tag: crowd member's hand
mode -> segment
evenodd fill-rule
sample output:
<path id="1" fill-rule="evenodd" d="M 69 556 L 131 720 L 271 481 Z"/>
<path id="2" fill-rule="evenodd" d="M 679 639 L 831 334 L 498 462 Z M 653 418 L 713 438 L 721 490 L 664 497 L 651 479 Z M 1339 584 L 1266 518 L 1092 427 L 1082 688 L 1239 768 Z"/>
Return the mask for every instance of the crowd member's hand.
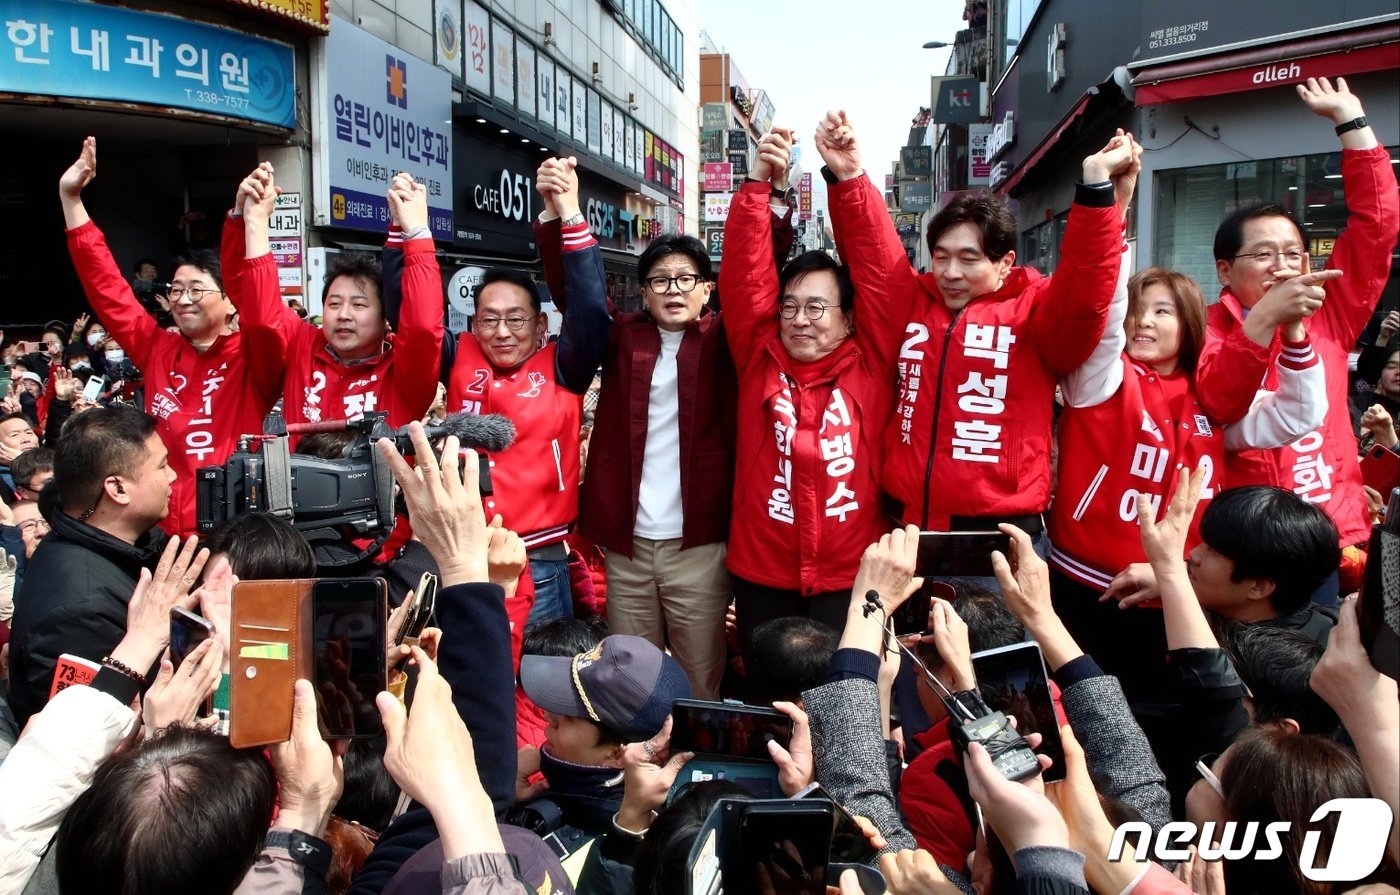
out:
<path id="1" fill-rule="evenodd" d="M 1342 124 L 1363 116 L 1364 112 L 1361 102 L 1350 90 L 1344 78 L 1337 78 L 1335 87 L 1325 78 L 1310 78 L 1303 84 L 1296 85 L 1296 91 L 1304 103 L 1314 114 L 1328 119 L 1335 124 Z"/>
<path id="2" fill-rule="evenodd" d="M 1224 870 L 1224 861 L 1220 859 L 1208 861 L 1200 856 L 1195 845 L 1190 845 L 1188 859 L 1178 864 L 1175 873 L 1178 880 L 1185 884 L 1194 895 L 1227 895 Z"/>
<path id="3" fill-rule="evenodd" d="M 754 168 L 751 172 L 751 179 L 771 182 L 776 187 L 785 187 L 787 183 L 793 137 L 793 132 L 789 129 L 774 126 L 770 132 L 762 136 L 758 143 Z"/>
<path id="4" fill-rule="evenodd" d="M 1400 329 L 1400 310 L 1392 310 L 1383 319 L 1380 325 L 1377 339 L 1375 344 L 1383 347 L 1388 345 L 1391 339 Z"/>
<path id="5" fill-rule="evenodd" d="M 1042 625 L 1056 616 L 1051 600 L 1048 565 L 1035 553 L 1031 537 L 1021 529 L 1008 523 L 1000 523 L 998 529 L 1009 536 L 1009 545 L 1012 556 L 1008 558 L 999 551 L 993 551 L 991 558 L 994 572 L 1008 608 L 1025 627 L 1033 633 Z"/>
<path id="6" fill-rule="evenodd" d="M 197 599 L 191 592 L 209 555 L 208 549 L 199 548 L 197 538 L 189 537 L 182 542 L 179 538 L 170 538 L 153 574 L 143 568 L 128 605 L 126 634 L 111 654 L 112 658 L 139 672 L 146 672 L 169 643 L 169 612 L 175 605 L 192 610 Z"/>
<path id="7" fill-rule="evenodd" d="M 406 235 L 429 226 L 429 217 L 425 185 L 415 181 L 408 173 L 399 173 L 394 177 L 387 196 L 392 219 Z"/>
<path id="8" fill-rule="evenodd" d="M 639 743 L 629 743 L 623 753 L 624 787 L 623 801 L 617 817 L 618 824 L 628 830 L 639 832 L 649 828 L 652 812 L 664 805 L 666 797 L 680 771 L 695 753 L 687 752 L 671 754 L 670 745 L 672 720 L 669 715 L 660 732 L 649 740 Z"/>
<path id="9" fill-rule="evenodd" d="M 457 436 L 447 436 L 440 465 L 421 423 L 414 422 L 409 425 L 409 435 L 414 447 L 417 466 L 411 469 L 390 439 L 380 439 L 378 447 L 390 466 L 404 496 L 415 535 L 437 562 L 443 587 L 472 582 L 488 581 L 487 550 L 489 539 L 479 493 L 479 457 L 475 451 L 467 451 L 462 458 Z"/>
<path id="10" fill-rule="evenodd" d="M 199 614 L 214 625 L 214 636 L 220 640 L 223 648 L 223 671 L 227 674 L 231 644 L 231 614 L 232 588 L 239 581 L 232 571 L 228 556 L 221 555 L 208 567 L 203 581 L 195 593 Z"/>
<path id="11" fill-rule="evenodd" d="M 873 590 L 880 595 L 886 617 L 891 614 L 923 585 L 923 578 L 915 576 L 919 531 L 917 526 L 909 525 L 883 535 L 879 541 L 867 547 L 863 554 L 852 589 L 852 604 L 864 604 L 866 592 Z"/>
<path id="12" fill-rule="evenodd" d="M 541 767 L 540 751 L 538 747 L 527 745 L 519 749 L 517 755 L 517 770 L 515 790 L 515 802 L 521 803 L 540 795 L 549 789 L 548 780 L 542 777 L 539 781 L 531 782 L 531 778 L 540 773 Z"/>
<path id="13" fill-rule="evenodd" d="M 1377 671 L 1370 659 L 1360 638 L 1359 601 L 1354 594 L 1343 599 L 1338 608 L 1338 620 L 1330 634 L 1324 654 L 1313 670 L 1310 679 L 1311 689 L 1334 709 L 1345 725 L 1348 718 L 1373 712 L 1380 707 L 1395 706 L 1397 697 L 1397 684 L 1395 680 Z"/>
<path id="14" fill-rule="evenodd" d="M 986 749 L 979 742 L 968 745 L 964 767 L 967 776 L 969 792 L 981 808 L 983 813 L 1011 854 L 1022 848 L 1033 846 L 1069 847 L 1069 835 L 1065 821 L 1043 793 L 1043 785 L 1039 775 L 1024 784 L 1009 780 L 994 766 Z M 1049 766 L 1049 758 L 1038 756 L 1043 769 Z"/>
<path id="15" fill-rule="evenodd" d="M 937 860 L 927 851 L 922 849 L 914 850 L 905 849 L 892 853 L 881 855 L 879 861 L 879 869 L 886 882 L 886 891 L 891 895 L 960 895 L 962 890 L 949 881 L 938 865 Z M 840 895 L 863 895 L 855 872 L 847 869 L 840 878 Z"/>
<path id="16" fill-rule="evenodd" d="M 211 730 L 218 716 L 199 719 L 198 712 L 205 700 L 213 695 L 219 684 L 224 656 L 223 644 L 218 637 L 211 637 L 199 644 L 188 654 L 178 670 L 174 668 L 168 650 L 161 660 L 159 672 L 144 696 L 142 704 L 142 723 L 148 736 L 175 724 L 188 725 L 194 724 Z"/>
<path id="17" fill-rule="evenodd" d="M 2 443 L 0 443 L 0 461 L 4 461 L 7 465 L 13 462 L 22 452 L 18 449 Z M 20 405 L 17 399 L 13 396 L 8 396 L 3 403 L 3 409 L 6 414 L 20 412 Z"/>
<path id="18" fill-rule="evenodd" d="M 860 176 L 863 172 L 860 147 L 852 124 L 845 110 L 829 110 L 817 126 L 814 138 L 814 143 L 824 163 L 838 180 L 845 180 Z"/>
<path id="19" fill-rule="evenodd" d="M 1393 448 L 1400 439 L 1397 435 L 1394 419 L 1388 411 L 1380 404 L 1373 404 L 1362 413 L 1361 426 L 1363 432 L 1370 432 L 1374 437 L 1375 443 L 1388 449 Z"/>
<path id="20" fill-rule="evenodd" d="M 1115 829 L 1105 813 L 1088 770 L 1084 752 L 1069 725 L 1060 728 L 1065 764 L 1065 780 L 1045 785 L 1045 795 L 1058 810 L 1068 829 L 1070 847 L 1086 857 L 1085 873 L 1092 889 L 1099 892 L 1126 891 L 1136 879 L 1141 866 L 1129 860 L 1112 862 L 1107 859 Z"/>
<path id="21" fill-rule="evenodd" d="M 770 740 L 767 745 L 768 751 L 779 769 L 779 785 L 785 796 L 791 797 L 814 780 L 815 770 L 812 750 L 808 714 L 794 703 L 779 701 L 772 704 L 773 708 L 788 716 L 792 721 L 792 736 L 786 749 L 774 740 Z"/>
<path id="22" fill-rule="evenodd" d="M 954 692 L 975 689 L 976 681 L 972 663 L 968 628 L 949 601 L 938 597 L 932 597 L 926 635 L 907 638 L 917 643 L 932 643 L 937 650 L 947 672 L 952 678 L 947 682 Z"/>
<path id="23" fill-rule="evenodd" d="M 502 517 L 498 513 L 491 521 L 487 552 L 488 580 L 503 587 L 513 588 L 524 571 L 528 561 L 527 551 L 522 538 L 514 531 L 504 528 Z"/>
<path id="24" fill-rule="evenodd" d="M 291 739 L 272 746 L 268 751 L 276 772 L 279 785 L 279 813 L 273 829 L 296 830 L 318 837 L 323 834 L 333 809 L 343 790 L 343 764 L 341 758 L 321 736 L 318 724 L 315 690 L 309 680 L 299 679 L 295 682 Z"/>
<path id="25" fill-rule="evenodd" d="M 1138 512 L 1141 541 L 1146 555 L 1154 571 L 1180 566 L 1184 568 L 1185 543 L 1199 499 L 1206 472 L 1205 464 L 1189 472 L 1184 468 L 1177 470 L 1177 481 L 1164 518 L 1159 522 L 1154 522 L 1155 510 L 1150 498 L 1141 494 L 1138 498 Z"/>
<path id="26" fill-rule="evenodd" d="M 81 384 L 77 377 L 66 367 L 58 367 L 52 372 L 55 400 L 69 402 L 79 392 Z"/>
<path id="27" fill-rule="evenodd" d="M 1082 179 L 1085 184 L 1092 184 L 1113 181 L 1120 176 L 1132 176 L 1131 185 L 1135 185 L 1136 173 L 1132 173 L 1135 165 L 1140 168 L 1139 160 L 1142 148 L 1128 134 L 1125 138 L 1115 137 L 1102 149 L 1084 159 L 1082 165 Z M 1119 195 L 1116 188 L 1115 195 Z"/>
<path id="28" fill-rule="evenodd" d="M 1154 572 L 1150 563 L 1131 563 L 1126 568 L 1113 578 L 1103 595 L 1099 598 L 1099 602 L 1116 601 L 1121 609 L 1125 609 L 1159 599 L 1160 593 Z"/>
<path id="29" fill-rule="evenodd" d="M 85 331 L 90 319 L 90 315 L 84 311 L 75 318 L 70 334 L 70 343 L 75 344 L 85 344 Z M 3 334 L 0 332 L 0 341 L 3 341 Z"/>

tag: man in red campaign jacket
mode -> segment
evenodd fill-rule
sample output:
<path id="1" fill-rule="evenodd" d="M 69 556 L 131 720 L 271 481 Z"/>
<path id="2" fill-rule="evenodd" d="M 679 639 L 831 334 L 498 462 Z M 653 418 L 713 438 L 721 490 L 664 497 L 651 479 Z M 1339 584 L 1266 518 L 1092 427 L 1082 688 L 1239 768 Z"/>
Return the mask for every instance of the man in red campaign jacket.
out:
<path id="1" fill-rule="evenodd" d="M 477 294 L 472 331 L 458 336 L 447 392 L 448 412 L 501 413 L 512 419 L 517 433 L 514 445 L 490 458 L 494 494 L 483 498 L 487 515 L 501 514 L 506 527 L 521 534 L 529 551 L 529 567 L 536 594 L 531 621 L 572 615 L 567 556 L 563 542 L 578 516 L 582 399 L 606 351 L 611 325 L 601 253 L 578 206 L 578 181 L 570 160 L 550 159 L 541 166 L 535 186 L 562 219 L 560 234 L 566 293 L 559 341 L 546 343 L 547 323 L 533 279 L 522 271 L 499 267 L 487 270 Z"/>
<path id="2" fill-rule="evenodd" d="M 388 425 L 400 426 L 423 417 L 436 394 L 438 361 L 443 337 L 441 277 L 428 224 L 425 188 L 403 173 L 396 176 L 387 194 L 394 224 L 404 232 L 403 300 L 396 334 L 387 332 L 378 261 L 359 255 L 338 255 L 328 264 L 321 327 L 303 320 L 281 300 L 277 269 L 270 248 L 268 223 L 278 194 L 271 165 L 265 162 L 241 182 L 234 211 L 224 226 L 223 263 L 233 280 L 237 271 L 241 329 L 248 333 L 264 333 L 279 346 L 278 363 L 283 385 L 283 413 L 289 423 L 358 418 L 367 412 L 386 412 Z"/>
<path id="3" fill-rule="evenodd" d="M 106 328 L 144 374 L 149 411 L 157 420 L 157 430 L 170 452 L 170 466 L 176 472 L 169 513 L 160 525 L 170 534 L 185 535 L 196 531 L 195 470 L 224 463 L 242 434 L 261 433 L 263 416 L 274 406 L 282 385 L 276 364 L 279 348 L 258 336 L 229 331 L 234 308 L 223 288 L 218 257 L 199 255 L 176 266 L 168 297 L 179 333 L 164 331 L 140 304 L 82 203 L 81 192 L 96 173 L 96 139 L 88 136 L 78 158 L 62 176 L 59 187 L 70 253 L 90 304 Z"/>
<path id="4" fill-rule="evenodd" d="M 1370 523 L 1348 409 L 1348 353 L 1368 321 L 1388 279 L 1400 221 L 1400 203 L 1394 166 L 1365 120 L 1361 102 L 1339 77 L 1335 89 L 1328 81 L 1311 79 L 1296 89 L 1310 111 L 1333 122 L 1342 141 L 1342 183 L 1349 217 L 1323 270 L 1309 273 L 1308 238 L 1283 206 L 1270 203 L 1246 206 L 1229 215 L 1217 230 L 1213 249 L 1222 290 L 1219 302 L 1209 308 L 1207 336 L 1197 375 L 1197 392 L 1209 416 L 1226 423 L 1242 417 L 1248 401 L 1221 401 L 1232 381 L 1245 376 L 1258 383 L 1261 370 L 1283 350 L 1276 332 L 1277 320 L 1292 309 L 1311 314 L 1308 334 L 1326 372 L 1328 409 L 1322 426 L 1281 449 L 1227 453 L 1226 481 L 1232 486 L 1266 484 L 1290 489 L 1307 501 L 1321 505 L 1335 521 L 1343 547 L 1367 540 Z M 1277 389 L 1277 377 L 1271 368 L 1264 387 Z"/>
<path id="5" fill-rule="evenodd" d="M 933 260 L 930 274 L 914 272 L 878 189 L 856 169 L 830 165 L 828 201 L 839 253 L 849 263 L 859 294 L 880 293 L 909 305 L 911 315 L 882 321 L 904 332 L 898 355 L 900 400 L 885 436 L 883 490 L 901 506 L 901 519 L 927 530 L 990 529 L 1007 520 L 1043 535 L 1042 513 L 1050 503 L 1052 406 L 1056 380 L 1083 364 L 1098 343 L 1117 279 L 1122 221 L 1111 182 L 1125 175 L 1133 160 L 1130 140 L 1119 140 L 1083 160 L 1083 182 L 1078 185 L 1055 276 L 1045 279 L 1034 269 L 1015 266 L 1016 222 L 1000 199 L 986 194 L 958 197 L 931 219 L 926 236 Z M 831 112 L 817 135 L 819 141 L 842 141 L 850 129 L 844 112 Z"/>

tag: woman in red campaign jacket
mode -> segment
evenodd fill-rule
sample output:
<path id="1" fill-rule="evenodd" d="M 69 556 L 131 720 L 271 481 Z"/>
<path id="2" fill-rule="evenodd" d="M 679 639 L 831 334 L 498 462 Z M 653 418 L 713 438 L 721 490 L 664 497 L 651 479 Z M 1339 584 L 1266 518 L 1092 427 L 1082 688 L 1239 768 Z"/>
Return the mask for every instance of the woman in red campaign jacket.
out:
<path id="1" fill-rule="evenodd" d="M 900 399 L 886 433 L 882 488 L 900 506 L 901 520 L 928 530 L 986 529 L 1011 521 L 1035 535 L 1044 529 L 1039 516 L 1049 504 L 1053 393 L 1058 379 L 1082 365 L 1099 341 L 1116 279 L 1123 216 L 1115 204 L 1115 185 L 1131 193 L 1136 177 L 1134 141 L 1120 134 L 1098 153 L 1085 157 L 1054 277 L 1044 278 L 1034 269 L 1015 266 L 1016 222 L 1000 199 L 981 194 L 958 197 L 932 218 L 926 237 L 933 255 L 931 273 L 915 274 L 879 191 L 841 154 L 829 168 L 828 204 L 837 245 L 860 294 L 896 297 L 910 309 L 907 315 L 892 308 L 880 323 L 896 331 Z M 851 129 L 844 112 L 830 112 L 818 134 L 818 141 L 847 140 Z"/>
<path id="2" fill-rule="evenodd" d="M 406 175 L 396 175 L 387 194 L 394 231 L 404 231 L 401 309 L 396 333 L 388 332 L 378 263 L 353 255 L 339 255 L 330 263 L 323 299 L 323 326 L 308 323 L 282 301 L 276 264 L 271 252 L 268 226 L 277 192 L 271 165 L 265 162 L 241 183 L 234 212 L 225 223 L 222 250 L 225 274 L 241 286 L 236 290 L 242 332 L 264 334 L 278 345 L 277 366 L 283 385 L 283 413 L 289 424 L 357 418 L 368 412 L 386 412 L 388 425 L 397 427 L 422 418 L 436 395 L 438 364 L 444 334 L 441 278 L 428 221 L 425 189 Z"/>
<path id="3" fill-rule="evenodd" d="M 1211 420 L 1198 399 L 1193 377 L 1206 326 L 1205 300 L 1198 286 L 1185 275 L 1154 266 L 1127 280 L 1128 256 L 1125 245 L 1119 283 L 1103 339 L 1087 363 L 1060 383 L 1065 408 L 1058 425 L 1059 455 L 1058 482 L 1050 517 L 1052 594 L 1056 610 L 1077 641 L 1109 673 L 1119 677 L 1130 699 L 1149 698 L 1160 682 L 1166 640 L 1160 614 L 1148 609 L 1119 610 L 1117 602 L 1099 600 L 1117 574 L 1131 564 L 1146 561 L 1138 529 L 1137 499 L 1142 494 L 1153 500 L 1159 519 L 1165 515 L 1178 470 L 1205 467 L 1206 477 L 1196 519 L 1228 482 L 1222 482 L 1226 450 L 1282 445 L 1317 426 L 1327 410 L 1326 377 L 1299 318 L 1283 325 L 1284 349 L 1278 360 L 1279 390 L 1258 393 L 1244 419 L 1227 427 Z M 1194 524 L 1186 549 L 1200 542 Z"/>
<path id="4" fill-rule="evenodd" d="M 113 257 L 100 230 L 92 222 L 81 199 L 82 189 L 95 178 L 96 140 L 88 136 L 77 160 L 61 177 L 59 188 L 70 253 L 90 304 L 106 328 L 143 373 L 149 413 L 157 419 L 157 430 L 170 453 L 170 466 L 178 475 L 172 486 L 170 513 L 160 525 L 170 534 L 188 535 L 197 528 L 195 476 L 197 468 L 222 464 L 236 446 L 239 435 L 261 433 L 263 416 L 274 406 L 281 389 L 277 346 L 255 335 L 229 331 L 234 310 L 222 284 L 217 256 L 199 257 L 176 266 L 169 296 L 178 334 L 163 330 L 140 304 Z"/>
<path id="5" fill-rule="evenodd" d="M 881 435 L 894 400 L 894 359 L 898 336 L 879 326 L 857 326 L 853 316 L 854 291 L 846 271 L 823 252 L 809 252 L 788 263 L 779 279 L 772 255 L 769 176 L 789 163 L 790 133 L 777 129 L 760 140 L 758 159 L 731 205 L 719 282 L 728 338 L 739 378 L 738 443 L 728 565 L 733 575 L 741 643 L 747 645 L 753 628 L 772 617 L 806 615 L 843 629 L 850 588 L 863 551 L 889 528 L 878 495 Z M 867 303 L 872 321 L 884 317 L 884 310 Z"/>

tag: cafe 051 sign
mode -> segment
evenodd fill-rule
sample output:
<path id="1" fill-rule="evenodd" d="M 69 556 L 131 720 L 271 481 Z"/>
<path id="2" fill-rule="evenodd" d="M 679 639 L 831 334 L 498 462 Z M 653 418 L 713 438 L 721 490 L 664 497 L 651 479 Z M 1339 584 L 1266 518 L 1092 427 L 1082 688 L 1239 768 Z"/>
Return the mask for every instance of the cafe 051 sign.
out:
<path id="1" fill-rule="evenodd" d="M 454 242 L 465 249 L 534 260 L 537 254 L 531 224 L 541 209 L 541 200 L 535 188 L 535 177 L 542 155 L 505 147 L 473 137 L 459 130 L 456 134 L 454 218 Z"/>

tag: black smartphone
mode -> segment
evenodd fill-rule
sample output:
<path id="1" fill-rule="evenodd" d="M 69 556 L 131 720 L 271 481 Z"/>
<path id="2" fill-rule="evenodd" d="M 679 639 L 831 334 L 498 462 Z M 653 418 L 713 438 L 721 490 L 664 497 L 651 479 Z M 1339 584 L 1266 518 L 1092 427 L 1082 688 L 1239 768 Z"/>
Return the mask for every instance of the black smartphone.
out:
<path id="1" fill-rule="evenodd" d="M 785 749 L 789 749 L 792 732 L 792 721 L 787 715 L 769 708 L 699 700 L 676 700 L 672 709 L 671 751 L 718 755 L 751 760 L 772 761 L 767 743 L 774 740 Z"/>
<path id="2" fill-rule="evenodd" d="M 974 531 L 920 532 L 916 566 L 918 574 L 928 577 L 994 577 L 991 557 L 992 551 L 997 550 L 1009 557 L 1009 536 L 999 531 Z"/>
<path id="3" fill-rule="evenodd" d="M 1016 729 L 1023 737 L 1039 732 L 1043 739 L 1036 752 L 1048 755 L 1053 761 L 1052 767 L 1043 772 L 1045 781 L 1063 780 L 1065 776 L 1064 754 L 1050 690 L 1049 680 L 1038 643 L 1026 642 L 971 654 L 974 670 L 982 697 L 991 708 L 1016 719 Z"/>
<path id="4" fill-rule="evenodd" d="M 178 606 L 170 609 L 170 653 L 173 666 L 178 669 L 187 656 L 201 643 L 213 636 L 214 626 L 211 622 L 195 613 Z"/>
<path id="5" fill-rule="evenodd" d="M 844 863 L 865 864 L 872 860 L 877 852 L 849 812 L 832 798 L 820 783 L 811 783 L 794 795 L 792 799 L 807 799 L 824 800 L 832 804 L 834 811 L 834 826 L 829 853 L 829 860 L 834 863 Z"/>
<path id="6" fill-rule="evenodd" d="M 387 686 L 385 639 L 387 588 L 382 578 L 320 579 L 315 582 L 312 593 L 312 631 L 318 711 L 323 736 L 329 739 L 374 737 L 382 733 L 382 725 L 374 697 Z"/>
<path id="7" fill-rule="evenodd" d="M 412 601 L 400 629 L 395 636 L 395 645 L 409 644 L 414 645 L 433 617 L 439 581 L 433 572 L 424 572 L 413 594 Z"/>
<path id="8" fill-rule="evenodd" d="M 780 895 L 825 891 L 828 859 L 834 823 L 834 804 L 827 800 L 775 800 L 744 803 L 739 817 L 735 866 L 723 868 L 725 891 L 746 892 L 770 892 Z"/>
<path id="9" fill-rule="evenodd" d="M 1357 606 L 1360 639 L 1374 669 L 1394 679 L 1400 669 L 1400 627 L 1395 620 L 1400 619 L 1400 582 L 1396 582 L 1394 570 L 1400 563 L 1395 560 L 1400 554 L 1400 488 L 1391 489 L 1383 523 L 1373 527 L 1368 546 L 1369 561 L 1366 565 Z"/>
<path id="10" fill-rule="evenodd" d="M 891 614 L 890 619 L 895 635 L 900 636 L 920 634 L 926 631 L 932 604 L 932 582 L 926 582 L 924 587 L 922 587 Z"/>

